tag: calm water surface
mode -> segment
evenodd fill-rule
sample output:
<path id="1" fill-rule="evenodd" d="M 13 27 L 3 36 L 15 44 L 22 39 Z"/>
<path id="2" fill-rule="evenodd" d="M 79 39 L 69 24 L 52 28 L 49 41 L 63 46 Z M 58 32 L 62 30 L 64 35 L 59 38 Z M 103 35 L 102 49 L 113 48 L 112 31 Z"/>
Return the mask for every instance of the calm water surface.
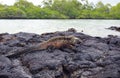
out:
<path id="1" fill-rule="evenodd" d="M 83 29 L 83 33 L 93 36 L 95 36 L 106 37 L 106 36 L 111 34 L 114 35 L 119 35 L 120 37 L 120 32 L 113 31 L 105 29 L 106 28 L 110 27 L 111 26 L 116 26 L 120 27 L 120 20 L 91 20 L 89 19 L 85 20 L 87 19 L 83 20 L 7 20 L 1 19 L 0 22 L 0 33 L 4 33 L 7 32 L 12 34 L 13 33 L 24 32 L 35 33 L 39 34 L 48 32 L 63 31 L 67 30 L 69 28 L 74 28 L 79 32 L 81 32 Z"/>

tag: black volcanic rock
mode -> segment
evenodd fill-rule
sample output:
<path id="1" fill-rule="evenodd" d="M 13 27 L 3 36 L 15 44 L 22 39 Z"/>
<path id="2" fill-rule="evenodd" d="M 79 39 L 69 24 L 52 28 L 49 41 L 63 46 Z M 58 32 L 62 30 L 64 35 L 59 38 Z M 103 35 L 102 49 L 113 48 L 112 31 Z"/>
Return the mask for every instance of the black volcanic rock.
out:
<path id="1" fill-rule="evenodd" d="M 106 29 L 114 30 L 120 32 L 120 27 L 112 26 Z"/>
<path id="2" fill-rule="evenodd" d="M 41 35 L 30 33 L 26 33 L 22 32 L 15 34 L 0 34 L 0 78 L 120 78 L 120 37 L 116 36 L 108 36 L 107 38 L 93 37 L 86 35 L 82 33 L 76 32 L 76 30 L 72 29 L 67 30 L 69 31 L 59 32 L 59 31 L 51 33 L 45 33 Z M 34 51 L 27 53 L 22 54 L 17 57 L 5 57 L 4 55 L 11 52 L 15 53 L 17 53 L 13 51 L 21 50 L 25 48 L 34 44 L 36 44 L 49 39 L 52 37 L 57 36 L 63 36 L 66 35 L 73 35 L 81 39 L 82 39 L 83 42 L 81 43 L 75 44 L 76 52 L 73 51 L 73 50 L 66 48 L 60 49 L 56 49 L 52 50 L 52 52 L 48 50 L 36 51 Z"/>

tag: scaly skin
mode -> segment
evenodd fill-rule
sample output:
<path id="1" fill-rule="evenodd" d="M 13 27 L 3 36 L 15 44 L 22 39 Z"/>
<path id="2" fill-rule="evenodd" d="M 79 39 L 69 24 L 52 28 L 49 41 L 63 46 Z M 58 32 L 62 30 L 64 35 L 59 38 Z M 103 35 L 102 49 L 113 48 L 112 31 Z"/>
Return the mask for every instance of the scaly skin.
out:
<path id="1" fill-rule="evenodd" d="M 23 49 L 19 51 L 18 50 L 10 52 L 4 56 L 11 58 L 9 57 L 16 57 L 22 54 L 31 52 L 32 51 L 38 50 L 42 50 L 46 49 L 50 47 L 53 47 L 58 49 L 64 47 L 64 46 L 69 48 L 72 49 L 74 44 L 78 43 L 76 42 L 81 42 L 83 41 L 74 36 L 56 36 L 58 37 L 53 37 L 50 39 L 46 41 L 43 41 L 43 42 L 33 46 L 31 46 L 27 48 Z"/>

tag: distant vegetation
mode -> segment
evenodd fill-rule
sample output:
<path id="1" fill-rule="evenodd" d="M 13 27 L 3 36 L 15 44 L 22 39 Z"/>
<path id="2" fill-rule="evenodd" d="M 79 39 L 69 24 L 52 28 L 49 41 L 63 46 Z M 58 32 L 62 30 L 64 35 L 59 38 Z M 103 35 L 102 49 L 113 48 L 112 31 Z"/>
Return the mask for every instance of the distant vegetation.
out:
<path id="1" fill-rule="evenodd" d="M 15 18 L 34 19 L 120 19 L 120 3 L 116 4 L 118 5 L 112 6 L 109 4 L 103 4 L 102 2 L 98 2 L 97 4 L 90 3 L 86 0 L 85 0 L 81 2 L 80 2 L 77 0 L 45 0 L 43 1 L 43 5 L 42 6 L 38 6 L 32 5 L 34 4 L 25 0 L 17 0 L 15 4 L 11 6 L 5 5 L 0 4 L 0 18 L 8 18 L 10 19 Z"/>

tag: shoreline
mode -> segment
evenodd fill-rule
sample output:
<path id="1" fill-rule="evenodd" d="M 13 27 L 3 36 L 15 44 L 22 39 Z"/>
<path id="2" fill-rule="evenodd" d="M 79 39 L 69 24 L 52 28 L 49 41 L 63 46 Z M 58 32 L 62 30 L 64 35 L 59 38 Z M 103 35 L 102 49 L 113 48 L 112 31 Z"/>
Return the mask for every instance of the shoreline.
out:
<path id="1" fill-rule="evenodd" d="M 40 18 L 42 19 L 38 18 L 11 18 L 13 19 L 9 18 L 0 18 L 0 20 L 120 20 L 120 19 L 101 19 L 103 18 L 99 19 L 101 18 L 95 19 L 84 18 L 76 19 L 78 18 L 74 19 L 64 18 Z"/>

